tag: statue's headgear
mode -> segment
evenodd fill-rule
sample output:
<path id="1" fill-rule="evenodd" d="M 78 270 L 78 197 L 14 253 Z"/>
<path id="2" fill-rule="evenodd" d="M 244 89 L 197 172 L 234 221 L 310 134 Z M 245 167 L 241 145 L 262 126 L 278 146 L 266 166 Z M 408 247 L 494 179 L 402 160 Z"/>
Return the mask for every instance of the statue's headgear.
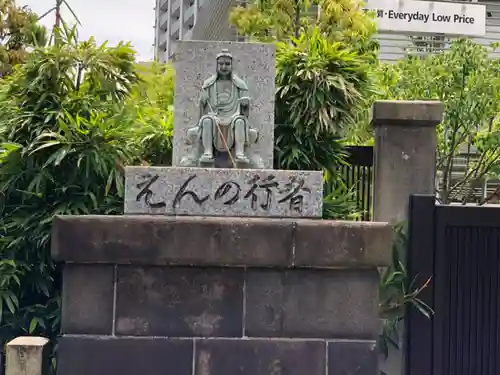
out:
<path id="1" fill-rule="evenodd" d="M 222 57 L 226 57 L 232 60 L 232 55 L 229 51 L 228 49 L 222 49 L 220 53 L 216 56 L 216 60 L 217 60 Z"/>

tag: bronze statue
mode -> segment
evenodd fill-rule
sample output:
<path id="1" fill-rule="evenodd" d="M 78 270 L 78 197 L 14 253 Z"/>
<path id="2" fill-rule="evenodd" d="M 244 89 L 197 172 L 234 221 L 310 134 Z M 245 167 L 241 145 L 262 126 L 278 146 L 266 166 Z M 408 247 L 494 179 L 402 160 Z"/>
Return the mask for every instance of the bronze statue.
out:
<path id="1" fill-rule="evenodd" d="M 233 72 L 233 59 L 231 54 L 227 49 L 223 49 L 216 57 L 218 72 L 203 82 L 199 105 L 199 116 L 198 125 L 187 130 L 188 142 L 194 146 L 192 154 L 183 158 L 181 162 L 182 166 L 214 166 L 215 160 L 215 154 L 222 154 L 228 158 L 232 167 L 263 168 L 262 163 L 257 155 L 248 155 L 248 145 L 258 142 L 259 134 L 257 129 L 251 128 L 249 123 L 250 103 L 247 84 Z"/>

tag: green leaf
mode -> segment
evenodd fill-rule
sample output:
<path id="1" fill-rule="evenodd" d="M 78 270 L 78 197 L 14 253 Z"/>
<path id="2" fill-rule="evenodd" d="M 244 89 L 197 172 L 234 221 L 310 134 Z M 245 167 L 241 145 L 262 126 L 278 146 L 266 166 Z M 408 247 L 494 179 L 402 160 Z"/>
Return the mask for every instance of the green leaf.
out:
<path id="1" fill-rule="evenodd" d="M 53 147 L 53 146 L 61 144 L 61 142 L 59 141 L 50 141 L 43 144 L 37 148 L 35 150 L 31 151 L 29 155 L 32 155 L 37 152 L 41 150 L 49 147 Z"/>
<path id="2" fill-rule="evenodd" d="M 113 182 L 113 170 L 109 175 L 107 181 L 105 189 L 105 196 L 108 196 Z"/>
<path id="3" fill-rule="evenodd" d="M 29 328 L 29 334 L 33 334 L 36 329 L 38 325 L 38 320 L 37 318 L 33 318 L 30 323 Z"/>
<path id="4" fill-rule="evenodd" d="M 4 295 L 3 298 L 9 310 L 12 314 L 15 314 L 15 310 L 16 312 L 15 306 L 11 298 L 12 298 L 12 295 L 8 294 L 9 295 Z"/>

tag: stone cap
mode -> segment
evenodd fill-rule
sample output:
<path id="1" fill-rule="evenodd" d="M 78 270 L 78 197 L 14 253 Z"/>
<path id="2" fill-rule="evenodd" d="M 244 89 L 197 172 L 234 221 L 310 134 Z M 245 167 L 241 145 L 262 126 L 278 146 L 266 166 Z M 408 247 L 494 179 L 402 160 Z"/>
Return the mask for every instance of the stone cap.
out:
<path id="1" fill-rule="evenodd" d="M 9 342 L 7 344 L 8 347 L 42 347 L 48 344 L 49 340 L 47 338 L 30 336 L 21 336 L 15 338 Z"/>
<path id="2" fill-rule="evenodd" d="M 154 265 L 179 265 L 256 267 L 360 268 L 386 266 L 390 264 L 391 252 L 392 228 L 388 223 L 366 222 L 357 222 L 299 219 L 242 218 L 234 217 L 179 217 L 143 215 L 106 216 L 89 215 L 85 216 L 57 216 L 53 222 L 52 255 L 55 260 L 71 263 L 92 263 Z"/>
<path id="3" fill-rule="evenodd" d="M 372 108 L 372 118 L 371 122 L 373 126 L 386 126 L 390 125 L 395 126 L 422 127 L 429 127 L 436 126 L 442 122 L 444 107 L 442 102 L 438 101 L 413 101 L 391 100 L 381 100 L 375 102 Z"/>

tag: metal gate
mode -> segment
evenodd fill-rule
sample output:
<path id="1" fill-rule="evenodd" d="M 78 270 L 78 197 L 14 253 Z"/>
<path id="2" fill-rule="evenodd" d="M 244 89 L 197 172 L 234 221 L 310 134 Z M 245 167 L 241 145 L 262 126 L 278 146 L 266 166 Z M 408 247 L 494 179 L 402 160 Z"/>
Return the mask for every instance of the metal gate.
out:
<path id="1" fill-rule="evenodd" d="M 417 195 L 410 198 L 408 271 L 411 279 L 415 278 L 418 286 L 432 276 L 430 284 L 422 294 L 421 298 L 435 310 L 431 321 L 414 309 L 410 308 L 407 316 L 406 371 L 407 375 L 496 375 L 500 373 L 500 207 L 456 206 L 448 206 L 436 205 L 434 197 Z"/>

